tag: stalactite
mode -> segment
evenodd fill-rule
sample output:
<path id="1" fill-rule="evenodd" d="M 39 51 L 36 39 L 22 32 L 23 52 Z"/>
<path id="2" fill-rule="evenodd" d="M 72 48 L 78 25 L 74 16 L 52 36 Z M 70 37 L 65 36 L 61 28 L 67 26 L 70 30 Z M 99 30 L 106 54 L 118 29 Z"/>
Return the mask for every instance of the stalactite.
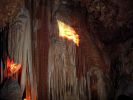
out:
<path id="1" fill-rule="evenodd" d="M 70 44 L 65 43 L 65 40 L 63 40 L 59 39 L 60 42 L 63 42 L 59 44 L 55 43 L 57 44 L 51 44 L 49 52 L 49 90 L 50 88 L 49 92 L 51 96 L 52 94 L 52 100 L 68 100 L 70 96 L 76 94 L 76 67 L 74 61 L 75 63 L 75 53 L 76 49 L 74 44 L 72 43 L 68 43 Z M 51 90 L 52 88 L 52 92 Z M 74 91 L 71 91 L 72 90 Z"/>
<path id="2" fill-rule="evenodd" d="M 84 12 L 83 12 L 77 8 L 74 7 L 70 4 L 65 3 L 60 6 L 56 12 L 52 21 L 53 21 L 51 26 L 51 27 L 55 28 L 50 30 L 52 30 L 50 36 L 51 36 L 51 40 L 49 52 L 49 68 L 48 72 L 49 78 L 49 95 L 53 95 L 52 96 L 51 100 L 80 100 L 107 100 L 106 96 L 106 85 L 105 81 L 106 75 L 106 64 L 104 61 L 105 58 L 102 58 L 101 54 L 102 54 L 100 50 L 102 48 L 97 47 L 97 41 L 100 45 L 100 41 L 99 40 L 98 42 L 96 37 L 95 40 L 91 34 L 90 30 L 88 30 L 85 20 L 87 18 L 78 12 L 81 11 L 84 15 Z M 72 45 L 72 41 L 70 41 L 62 37 L 59 37 L 59 26 L 57 27 L 56 21 L 57 19 L 66 22 L 68 25 L 73 26 L 80 38 L 79 48 L 74 45 Z M 105 72 L 105 76 L 104 77 L 103 72 Z"/>
<path id="3" fill-rule="evenodd" d="M 20 12 L 17 15 L 12 21 L 10 24 L 8 40 L 8 44 L 9 56 L 13 59 L 14 59 L 15 62 L 22 64 L 22 70 L 21 79 L 20 81 L 22 93 L 24 92 L 26 84 L 26 80 L 28 77 L 26 76 L 29 76 L 30 86 L 31 92 L 30 90 L 31 94 L 31 100 L 33 100 L 36 94 L 35 91 L 36 93 L 36 87 L 34 83 L 35 79 L 33 79 L 32 61 L 32 57 L 31 42 L 31 32 L 30 21 L 30 17 L 28 12 L 26 8 L 21 8 Z M 27 69 L 28 73 L 26 75 L 26 71 Z"/>

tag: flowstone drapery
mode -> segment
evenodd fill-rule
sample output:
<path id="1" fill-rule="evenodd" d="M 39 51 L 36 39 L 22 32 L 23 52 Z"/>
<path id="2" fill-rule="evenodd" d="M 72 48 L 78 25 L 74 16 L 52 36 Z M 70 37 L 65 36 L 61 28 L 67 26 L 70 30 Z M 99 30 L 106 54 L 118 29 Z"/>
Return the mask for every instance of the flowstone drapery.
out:
<path id="1" fill-rule="evenodd" d="M 30 17 L 28 12 L 26 8 L 21 8 L 20 12 L 17 15 L 12 21 L 10 24 L 9 32 L 8 43 L 9 56 L 13 59 L 14 59 L 15 62 L 22 64 L 22 72 L 20 76 L 21 76 L 20 82 L 22 93 L 23 93 L 25 89 L 26 89 L 27 92 L 27 89 L 24 87 L 30 88 L 29 93 L 30 91 L 29 95 L 31 100 L 35 100 L 36 94 L 36 84 L 33 84 L 36 82 L 32 81 L 36 78 L 33 79 L 32 58 L 31 40 L 31 34 Z M 28 82 L 30 83 L 28 83 L 30 87 L 27 87 L 26 84 Z M 31 96 L 30 94 L 31 92 Z M 27 80 L 29 81 L 26 81 Z"/>

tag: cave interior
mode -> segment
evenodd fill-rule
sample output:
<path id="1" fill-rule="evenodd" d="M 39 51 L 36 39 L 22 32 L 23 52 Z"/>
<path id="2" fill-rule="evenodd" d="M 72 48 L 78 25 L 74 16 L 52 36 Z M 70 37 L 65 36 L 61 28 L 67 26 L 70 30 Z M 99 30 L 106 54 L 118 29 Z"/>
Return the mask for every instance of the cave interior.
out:
<path id="1" fill-rule="evenodd" d="M 133 100 L 133 30 L 133 0 L 0 0 L 0 100 Z"/>

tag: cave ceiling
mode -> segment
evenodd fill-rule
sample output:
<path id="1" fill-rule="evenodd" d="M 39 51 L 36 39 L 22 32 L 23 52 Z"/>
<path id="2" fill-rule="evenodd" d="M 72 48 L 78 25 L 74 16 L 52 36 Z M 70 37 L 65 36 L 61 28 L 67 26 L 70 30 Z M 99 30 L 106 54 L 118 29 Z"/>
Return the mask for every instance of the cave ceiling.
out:
<path id="1" fill-rule="evenodd" d="M 106 43 L 113 43 L 126 41 L 128 39 L 133 37 L 133 0 L 73 0 L 75 2 L 81 3 L 80 4 L 80 6 L 86 9 L 88 14 L 87 19 L 88 17 L 88 23 L 91 25 L 88 25 L 90 28 L 91 26 L 94 32 L 100 39 L 102 41 Z M 14 17 L 18 10 L 22 1 L 23 0 L 1 0 L 0 7 L 0 26 L 5 25 L 3 24 L 7 23 Z M 67 0 L 67 1 L 71 1 L 72 2 L 72 0 Z M 58 1 L 60 0 L 56 0 L 54 1 Z M 42 0 L 38 0 L 40 1 Z"/>
<path id="2" fill-rule="evenodd" d="M 133 37 L 133 0 L 81 0 L 81 5 L 86 7 L 88 12 L 89 12 L 92 17 L 93 15 L 93 19 L 91 17 L 91 20 L 95 20 L 94 22 L 89 24 L 91 24 L 90 26 L 94 27 L 94 30 L 96 30 L 96 35 L 98 35 L 103 42 L 108 43 L 116 43 L 123 42 Z M 88 18 L 89 19 L 90 15 Z"/>
<path id="3" fill-rule="evenodd" d="M 79 6 L 79 10 L 81 7 L 81 9 L 86 10 L 86 14 L 85 12 L 84 15 L 87 15 L 87 24 L 89 28 L 87 29 L 91 29 L 92 33 L 98 36 L 102 42 L 109 44 L 110 43 L 118 43 L 123 42 L 133 37 L 133 0 L 61 0 L 65 3 L 66 2 L 71 2 L 71 5 L 75 5 Z M 57 2 L 60 0 L 53 0 Z M 80 13 L 80 10 L 79 11 Z"/>
<path id="4" fill-rule="evenodd" d="M 5 24 L 9 23 L 10 20 L 15 16 L 18 11 L 20 7 L 20 5 L 21 5 L 23 0 L 0 0 L 0 25 L 1 27 L 7 25 Z"/>

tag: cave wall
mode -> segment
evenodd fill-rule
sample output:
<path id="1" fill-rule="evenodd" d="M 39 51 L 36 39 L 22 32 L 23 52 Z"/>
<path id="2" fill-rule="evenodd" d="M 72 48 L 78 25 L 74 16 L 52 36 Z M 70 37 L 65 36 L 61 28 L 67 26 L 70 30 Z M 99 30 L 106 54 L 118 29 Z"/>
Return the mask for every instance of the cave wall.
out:
<path id="1" fill-rule="evenodd" d="M 131 43 L 127 42 L 132 40 L 132 34 L 133 36 L 132 29 L 133 25 L 132 24 L 132 17 L 131 19 L 132 14 L 131 1 L 130 0 L 126 2 L 122 1 L 107 1 L 109 0 L 103 1 L 93 1 L 89 0 L 91 1 L 78 1 L 80 2 L 70 1 L 73 5 L 73 7 L 76 6 L 76 2 L 78 6 L 79 7 L 75 9 L 81 14 L 74 13 L 74 8 L 69 8 L 73 9 L 71 14 L 67 13 L 67 14 L 63 13 L 65 17 L 66 16 L 72 16 L 73 14 L 77 17 L 78 21 L 77 25 L 75 27 L 79 28 L 80 33 L 79 31 L 81 41 L 80 42 L 81 44 L 77 50 L 76 59 L 80 59 L 76 62 L 77 66 L 76 65 L 77 69 L 76 69 L 78 78 L 79 77 L 84 77 L 84 76 L 91 67 L 97 65 L 101 67 L 100 69 L 104 75 L 105 82 L 106 86 L 105 85 L 106 89 L 104 92 L 106 91 L 107 95 L 106 94 L 108 100 L 112 99 L 116 99 L 118 95 L 122 94 L 123 89 L 124 85 L 122 84 L 129 84 L 129 88 L 132 83 L 131 75 L 132 71 L 130 72 L 129 70 L 131 65 L 129 63 L 133 62 L 129 56 L 131 54 L 132 56 L 132 52 L 131 48 L 133 47 L 127 46 Z M 55 5 L 53 12 L 59 11 L 58 5 L 62 5 L 56 1 L 55 0 Z M 92 94 L 92 96 L 97 97 L 98 95 L 99 94 L 95 94 L 98 90 L 99 87 L 97 87 Z M 81 7 L 86 13 L 81 13 L 82 12 L 77 9 Z M 76 19 L 75 17 L 74 19 L 70 21 L 71 22 L 67 21 L 65 22 L 70 24 L 73 20 L 74 24 Z M 78 23 L 79 25 L 80 23 L 80 19 L 82 19 L 82 24 L 78 27 Z M 125 10 L 128 9 L 128 11 L 125 16 Z M 86 19 L 85 22 L 86 25 L 84 27 L 84 21 L 83 19 Z M 92 78 L 92 83 L 95 79 L 93 76 Z M 95 88 L 98 84 L 96 80 L 96 85 L 94 85 Z M 91 54 L 87 53 L 91 50 Z M 128 51 L 129 55 L 125 55 Z M 87 61 L 87 57 L 83 57 L 88 55 L 88 59 Z M 86 64 L 90 66 L 86 68 Z M 91 86 L 93 87 L 93 84 L 95 84 L 95 80 L 94 82 Z M 91 97 L 94 99 L 98 99 L 100 98 L 95 98 Z M 65 1 L 61 1 L 65 3 L 67 2 Z M 82 15 L 86 16 L 87 18 L 84 17 Z M 82 17 L 78 17 L 81 15 Z M 82 33 L 82 29 L 84 30 Z M 126 64 L 124 63 L 126 60 Z M 130 73 L 129 75 L 126 73 Z M 130 75 L 130 79 L 128 79 L 129 77 Z M 55 7 L 57 10 L 54 9 Z M 128 67 L 124 67 L 127 66 L 128 64 Z M 73 23 L 72 26 L 74 26 Z M 87 30 L 87 32 L 84 31 Z M 118 3 L 121 2 L 120 4 Z M 127 48 L 129 49 L 124 49 Z M 101 86 L 104 84 L 100 85 Z M 127 90 L 128 91 L 131 89 Z"/>
<path id="2" fill-rule="evenodd" d="M 80 36 L 80 46 L 76 48 L 76 58 L 73 58 L 77 61 L 75 63 L 76 71 L 76 76 L 73 77 L 73 82 L 76 78 L 75 84 L 80 84 L 77 86 L 81 93 L 75 93 L 81 96 L 80 98 L 84 98 L 84 99 L 88 98 L 94 100 L 96 99 L 101 100 L 106 99 L 110 100 L 116 98 L 117 95 L 121 94 L 122 90 L 121 90 L 123 86 L 119 85 L 124 82 L 128 83 L 126 78 L 131 75 L 129 74 L 127 77 L 127 73 L 132 73 L 127 70 L 126 72 L 127 67 L 122 67 L 128 65 L 129 69 L 131 65 L 126 63 L 133 62 L 129 56 L 131 54 L 132 50 L 128 42 L 131 37 L 132 40 L 132 22 L 131 15 L 132 11 L 130 7 L 126 16 L 122 16 L 126 8 L 122 6 L 126 2 L 119 4 L 120 1 L 92 1 L 71 1 L 73 6 L 68 11 L 70 10 L 70 13 L 64 13 L 60 16 L 65 16 L 64 19 L 67 19 L 67 16 L 71 17 L 71 21 L 67 20 L 66 22 L 74 27 Z M 54 17 L 56 16 L 56 13 L 60 11 L 59 6 L 61 6 L 61 1 L 55 0 L 57 1 L 52 1 L 43 3 L 47 5 L 38 4 L 38 5 L 44 6 L 37 9 L 36 11 L 36 7 L 32 10 L 40 16 L 38 13 L 44 13 L 49 16 L 48 21 L 45 25 L 39 23 L 47 16 L 41 18 L 37 17 L 38 20 L 36 24 L 33 20 L 34 26 L 38 25 L 38 27 L 43 26 L 47 27 L 47 31 L 46 30 L 47 35 L 40 31 L 37 32 L 34 37 L 34 44 L 35 48 L 32 50 L 35 50 L 34 59 L 35 66 L 37 70 L 38 88 L 38 98 L 42 98 L 54 96 L 58 100 L 61 91 L 65 90 L 58 90 L 58 85 L 62 83 L 63 84 L 67 84 L 63 82 L 62 78 L 59 78 L 61 73 L 60 74 L 59 70 L 72 70 L 72 72 L 69 72 L 70 76 L 66 76 L 71 78 L 71 74 L 75 73 L 74 69 L 70 68 L 62 68 L 63 65 L 59 65 L 54 62 L 54 57 L 61 62 L 65 59 L 67 60 L 67 58 L 58 58 L 58 55 L 64 55 L 66 56 L 70 54 L 69 49 L 65 48 L 70 48 L 69 41 L 65 40 L 65 43 L 59 43 L 58 45 L 58 40 L 64 42 L 64 40 L 60 40 L 58 36 L 58 28 L 55 21 Z M 52 64 L 57 67 L 53 68 L 54 72 L 51 74 L 53 75 L 51 79 L 56 84 L 52 85 L 54 93 L 50 95 L 49 91 L 52 91 L 49 85 L 49 71 Z M 46 75 L 46 79 L 47 81 L 43 87 L 48 88 L 44 90 L 47 95 L 43 96 L 41 87 L 38 87 L 43 85 L 40 80 L 44 78 L 43 75 Z M 45 47 L 44 45 L 43 39 L 46 35 L 47 37 Z M 120 80 L 122 76 L 127 81 Z M 45 52 L 43 57 L 41 59 L 42 52 Z M 66 86 L 62 84 L 63 88 L 66 88 Z M 45 60 L 46 58 L 46 62 L 40 62 Z M 36 19 L 35 14 L 33 19 Z M 77 24 L 71 24 L 75 22 Z M 42 33 L 44 35 L 38 35 Z M 49 50 L 49 56 L 47 55 Z M 58 52 L 62 50 L 64 52 Z M 73 85 L 72 88 L 76 88 Z M 128 51 L 129 55 L 126 54 Z M 45 66 L 43 68 L 40 66 Z M 78 6 L 77 8 L 74 6 Z M 57 42 L 57 44 L 53 42 Z M 43 73 L 42 75 L 39 73 Z M 63 95 L 67 95 L 67 93 Z M 39 10 L 44 9 L 41 11 Z M 62 17 L 59 18 L 63 19 Z M 48 32 L 49 28 L 49 34 Z M 49 44 L 49 48 L 48 45 L 46 45 Z M 36 27 L 35 30 L 36 32 Z"/>
<path id="3" fill-rule="evenodd" d="M 48 54 L 49 44 L 49 40 L 48 36 L 49 38 L 48 21 L 48 12 L 47 7 L 46 7 L 44 2 L 41 0 L 36 3 L 36 1 L 33 2 L 31 11 L 32 11 L 32 17 L 33 17 L 32 19 L 33 23 L 32 21 L 33 27 L 32 25 L 33 31 L 33 59 L 34 69 L 37 81 L 37 92 L 38 94 L 37 99 L 40 100 L 48 100 L 48 72 L 47 74 L 48 70 Z"/>

